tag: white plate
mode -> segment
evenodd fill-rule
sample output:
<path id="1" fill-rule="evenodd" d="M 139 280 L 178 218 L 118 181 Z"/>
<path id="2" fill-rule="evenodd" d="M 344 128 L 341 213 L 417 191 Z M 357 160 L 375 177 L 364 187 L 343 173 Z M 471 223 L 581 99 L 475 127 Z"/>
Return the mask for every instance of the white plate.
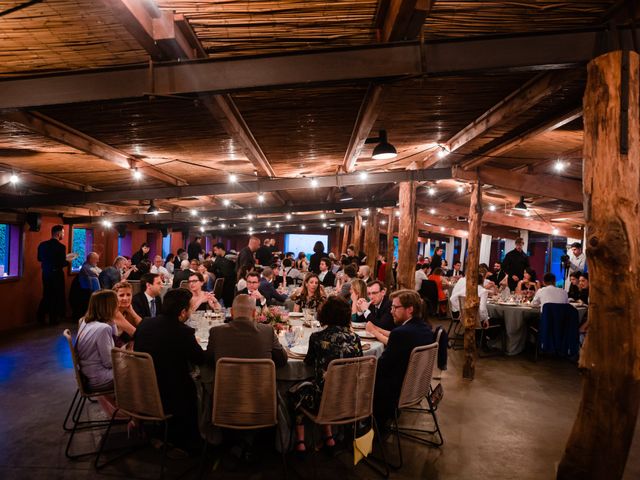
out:
<path id="1" fill-rule="evenodd" d="M 308 350 L 308 345 L 296 345 L 291 348 L 290 347 L 290 351 L 296 354 L 302 355 L 306 355 Z"/>
<path id="2" fill-rule="evenodd" d="M 361 332 L 357 332 L 357 335 L 362 338 L 364 338 L 375 339 L 376 337 L 372 333 L 365 331 Z"/>
<path id="3" fill-rule="evenodd" d="M 355 329 L 365 329 L 366 325 L 366 322 L 352 322 L 352 327 Z"/>
<path id="4" fill-rule="evenodd" d="M 301 312 L 290 312 L 289 315 L 289 317 L 302 317 L 305 315 Z"/>
<path id="5" fill-rule="evenodd" d="M 302 320 L 298 319 L 290 319 L 289 322 L 290 325 L 293 326 L 302 326 L 304 322 Z"/>

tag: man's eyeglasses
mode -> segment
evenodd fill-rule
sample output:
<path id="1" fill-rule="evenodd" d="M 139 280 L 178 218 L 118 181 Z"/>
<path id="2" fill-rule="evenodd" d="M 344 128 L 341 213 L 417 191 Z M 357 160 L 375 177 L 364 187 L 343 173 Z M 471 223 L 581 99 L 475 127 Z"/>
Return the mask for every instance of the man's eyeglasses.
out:
<path id="1" fill-rule="evenodd" d="M 406 308 L 401 305 L 391 305 L 391 310 L 395 310 L 401 308 Z"/>
<path id="2" fill-rule="evenodd" d="M 368 292 L 370 296 L 371 295 L 376 295 L 381 293 L 381 290 L 377 291 L 370 291 Z"/>

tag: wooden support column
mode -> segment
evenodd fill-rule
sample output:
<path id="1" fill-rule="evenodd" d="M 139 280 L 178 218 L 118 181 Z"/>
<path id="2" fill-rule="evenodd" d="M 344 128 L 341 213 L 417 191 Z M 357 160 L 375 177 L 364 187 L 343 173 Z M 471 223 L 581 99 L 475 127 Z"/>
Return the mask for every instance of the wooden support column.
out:
<path id="1" fill-rule="evenodd" d="M 463 378 L 473 380 L 475 373 L 476 345 L 475 338 L 475 328 L 479 320 L 478 272 L 479 268 L 482 217 L 483 213 L 482 204 L 482 185 L 479 181 L 473 185 L 469 213 L 468 258 L 465 270 L 466 284 L 466 297 L 463 314 L 464 328 L 464 355 Z"/>
<path id="2" fill-rule="evenodd" d="M 385 281 L 388 291 L 391 290 L 395 283 L 394 278 L 393 272 L 394 250 L 394 241 L 395 220 L 396 218 L 393 210 L 389 211 L 387 226 L 387 258 L 386 256 L 387 265 L 385 275 Z"/>
<path id="3" fill-rule="evenodd" d="M 362 218 L 360 214 L 356 213 L 354 217 L 354 221 L 352 229 L 353 229 L 352 234 L 352 242 L 355 246 L 356 251 L 356 255 L 358 255 L 362 247 Z"/>
<path id="4" fill-rule="evenodd" d="M 600 56 L 589 63 L 587 84 L 584 97 L 584 164 L 583 168 L 584 208 L 586 223 L 586 252 L 590 278 L 589 329 L 581 354 L 580 365 L 583 369 L 583 392 L 578 414 L 557 473 L 557 479 L 622 479 L 632 441 L 640 404 L 640 311 L 636 302 L 640 288 L 640 181 L 639 54 L 616 51 Z"/>
<path id="5" fill-rule="evenodd" d="M 397 276 L 398 289 L 415 289 L 415 270 L 417 247 L 417 231 L 416 218 L 417 214 L 416 197 L 416 190 L 417 186 L 416 182 L 401 182 L 399 192 L 399 210 L 400 212 L 398 234 L 399 246 Z"/>
<path id="6" fill-rule="evenodd" d="M 377 208 L 371 208 L 370 211 L 365 230 L 364 241 L 364 251 L 367 259 L 366 263 L 370 269 L 372 278 L 377 278 L 375 269 L 379 252 L 379 216 Z"/>
<path id="7" fill-rule="evenodd" d="M 349 238 L 350 224 L 345 224 L 343 231 L 343 234 L 341 248 L 337 253 L 338 257 L 339 256 L 343 253 L 345 253 L 347 248 L 349 244 Z"/>

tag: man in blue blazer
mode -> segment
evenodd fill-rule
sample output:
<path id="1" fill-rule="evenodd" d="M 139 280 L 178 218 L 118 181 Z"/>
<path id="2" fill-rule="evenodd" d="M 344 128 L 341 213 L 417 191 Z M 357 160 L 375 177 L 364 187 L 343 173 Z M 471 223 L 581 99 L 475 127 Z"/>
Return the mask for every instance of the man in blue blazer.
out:
<path id="1" fill-rule="evenodd" d="M 267 305 L 282 305 L 287 298 L 287 294 L 280 294 L 277 290 L 273 283 L 274 277 L 273 271 L 271 267 L 265 267 L 262 272 L 262 279 L 261 277 L 258 290 L 264 297 L 266 299 Z"/>
<path id="2" fill-rule="evenodd" d="M 378 362 L 374 396 L 374 414 L 380 428 L 384 428 L 389 420 L 393 417 L 394 411 L 397 406 L 404 377 L 412 350 L 416 347 L 430 344 L 436 341 L 436 337 L 430 326 L 422 319 L 421 312 L 422 301 L 418 293 L 413 290 L 404 289 L 391 293 L 391 312 L 396 327 L 388 333 L 387 345 Z"/>

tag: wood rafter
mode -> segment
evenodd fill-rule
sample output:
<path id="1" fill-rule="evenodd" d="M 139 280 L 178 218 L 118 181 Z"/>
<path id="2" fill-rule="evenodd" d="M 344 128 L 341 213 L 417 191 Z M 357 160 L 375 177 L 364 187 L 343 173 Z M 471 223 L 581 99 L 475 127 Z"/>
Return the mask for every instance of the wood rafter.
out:
<path id="1" fill-rule="evenodd" d="M 544 98 L 556 92 L 567 83 L 580 77 L 583 73 L 578 70 L 569 70 L 567 71 L 554 71 L 540 74 L 536 76 L 478 117 L 444 143 L 444 147 L 450 152 L 455 152 L 473 140 L 483 135 L 495 126 L 508 121 L 516 117 L 540 102 Z M 437 150 L 427 156 L 423 162 L 423 168 L 433 165 L 440 160 Z"/>
<path id="2" fill-rule="evenodd" d="M 419 222 L 419 228 L 422 229 L 428 227 L 423 224 L 426 223 L 436 227 L 442 227 L 466 232 L 469 228 L 468 221 L 461 222 L 457 220 L 454 220 L 433 214 L 429 214 L 419 210 L 417 217 Z M 506 228 L 486 225 L 483 225 L 482 230 L 483 233 L 496 237 L 516 239 L 519 235 Z"/>
<path id="3" fill-rule="evenodd" d="M 38 112 L 32 111 L 7 111 L 0 114 L 1 119 L 17 123 L 41 135 L 107 161 L 123 169 L 139 168 L 146 175 L 172 185 L 186 185 L 185 181 L 158 168 L 146 162 L 112 146 L 108 145 L 65 124 Z"/>
<path id="4" fill-rule="evenodd" d="M 475 171 L 468 171 L 458 168 L 453 168 L 453 177 L 457 179 L 472 182 L 479 180 L 484 184 L 518 192 L 525 195 L 539 195 L 574 203 L 581 204 L 583 199 L 582 192 L 582 182 L 553 175 L 541 174 L 532 175 L 525 173 L 515 173 L 508 170 L 490 167 L 483 167 Z"/>
<path id="5" fill-rule="evenodd" d="M 427 17 L 435 0 L 381 0 L 378 6 L 375 23 L 379 30 L 379 35 L 380 40 L 385 42 L 405 40 L 410 40 L 418 37 L 421 33 Z"/>
<path id="6" fill-rule="evenodd" d="M 32 170 L 27 170 L 23 168 L 16 168 L 10 165 L 4 164 L 0 164 L 0 169 L 20 175 L 21 182 L 32 183 L 39 185 L 43 185 L 62 188 L 69 190 L 82 191 L 98 191 L 95 188 L 85 184 L 69 180 L 61 179 L 55 176 L 43 173 L 36 172 Z M 4 185 L 9 182 L 10 173 L 4 173 L 0 179 L 0 184 Z"/>

